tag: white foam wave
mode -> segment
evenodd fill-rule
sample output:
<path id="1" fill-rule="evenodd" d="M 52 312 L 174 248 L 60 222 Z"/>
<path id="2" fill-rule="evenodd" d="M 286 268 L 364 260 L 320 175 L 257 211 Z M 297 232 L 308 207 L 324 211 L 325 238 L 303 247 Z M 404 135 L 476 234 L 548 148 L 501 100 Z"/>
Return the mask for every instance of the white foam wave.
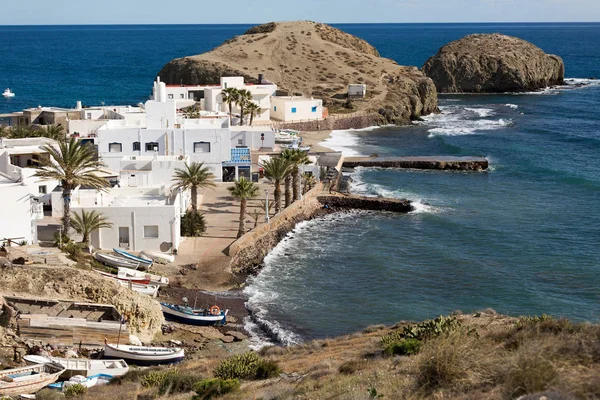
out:
<path id="1" fill-rule="evenodd" d="M 468 111 L 474 113 L 478 116 L 482 118 L 484 118 L 490 116 L 494 114 L 494 110 L 493 109 L 485 108 L 465 108 L 465 111 Z"/>
<path id="2" fill-rule="evenodd" d="M 505 127 L 512 126 L 513 122 L 510 120 L 501 119 L 497 120 L 488 120 L 484 119 L 482 120 L 450 120 L 443 123 L 439 127 L 430 129 L 429 132 L 431 138 L 437 135 L 450 136 L 455 136 L 475 134 L 482 131 L 487 131 L 499 129 Z"/>
<path id="3" fill-rule="evenodd" d="M 356 149 L 359 145 L 358 137 L 349 130 L 347 131 L 336 130 L 331 133 L 329 137 L 319 144 L 336 151 L 341 151 L 344 156 L 359 156 L 360 154 L 358 150 Z"/>
<path id="4" fill-rule="evenodd" d="M 586 78 L 566 78 L 565 82 L 567 86 L 599 86 L 600 84 L 600 80 L 598 79 Z"/>
<path id="5" fill-rule="evenodd" d="M 518 105 L 507 103 L 509 104 L 505 104 L 505 106 L 515 110 L 519 108 L 519 106 Z"/>

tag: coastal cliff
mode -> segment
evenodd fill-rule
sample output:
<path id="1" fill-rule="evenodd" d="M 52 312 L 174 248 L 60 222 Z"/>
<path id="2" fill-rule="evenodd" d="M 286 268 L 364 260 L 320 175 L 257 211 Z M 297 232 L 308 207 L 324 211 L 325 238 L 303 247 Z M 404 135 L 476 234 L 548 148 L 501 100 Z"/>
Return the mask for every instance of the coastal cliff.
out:
<path id="1" fill-rule="evenodd" d="M 434 81 L 439 93 L 458 93 L 462 92 L 483 93 L 522 92 L 531 91 L 550 86 L 564 84 L 565 67 L 561 58 L 555 55 L 550 55 L 534 45 L 522 39 L 500 34 L 473 34 L 443 46 L 436 55 L 427 60 L 423 67 L 424 73 Z"/>
<path id="2" fill-rule="evenodd" d="M 437 94 L 433 81 L 425 76 L 418 68 L 401 66 L 392 60 L 381 57 L 376 49 L 365 41 L 328 25 L 307 21 L 296 21 L 264 24 L 252 28 L 244 34 L 233 38 L 207 53 L 175 59 L 166 64 L 159 73 L 160 79 L 168 84 L 218 84 L 221 76 L 243 76 L 247 82 L 257 83 L 258 74 L 263 74 L 266 80 L 276 83 L 281 91 L 311 97 L 321 98 L 331 114 L 359 111 L 372 112 L 381 116 L 379 123 L 405 124 L 424 115 L 437 111 Z M 367 97 L 363 99 L 354 99 L 348 104 L 346 100 L 347 86 L 354 83 L 367 84 Z"/>

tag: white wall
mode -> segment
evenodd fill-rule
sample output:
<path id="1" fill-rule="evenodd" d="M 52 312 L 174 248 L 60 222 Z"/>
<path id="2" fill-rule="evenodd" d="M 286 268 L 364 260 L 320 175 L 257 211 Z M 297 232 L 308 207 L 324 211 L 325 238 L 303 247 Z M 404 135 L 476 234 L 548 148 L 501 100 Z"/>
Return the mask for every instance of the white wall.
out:
<path id="1" fill-rule="evenodd" d="M 271 128 L 259 129 L 242 126 L 240 127 L 232 127 L 231 138 L 231 147 L 233 148 L 243 146 L 247 147 L 254 151 L 258 151 L 261 147 L 273 149 L 275 145 L 275 132 L 270 129 Z M 261 138 L 261 134 L 264 134 L 264 142 Z"/>
<path id="2" fill-rule="evenodd" d="M 91 135 L 89 133 L 95 133 L 99 128 L 107 123 L 107 120 L 98 120 L 86 119 L 84 120 L 69 120 L 67 130 L 69 134 L 79 133 L 82 137 Z"/>
<path id="3" fill-rule="evenodd" d="M 0 240 L 7 238 L 24 238 L 18 240 L 25 240 L 30 244 L 37 241 L 37 236 L 35 220 L 32 219 L 31 208 L 31 197 L 29 192 L 29 188 L 18 183 L 8 183 L 2 182 L 0 185 Z"/>
<path id="4" fill-rule="evenodd" d="M 322 99 L 291 98 L 289 97 L 275 97 L 271 97 L 271 117 L 283 121 L 290 121 L 309 120 L 322 119 L 323 112 Z M 316 107 L 315 111 L 312 110 Z"/>

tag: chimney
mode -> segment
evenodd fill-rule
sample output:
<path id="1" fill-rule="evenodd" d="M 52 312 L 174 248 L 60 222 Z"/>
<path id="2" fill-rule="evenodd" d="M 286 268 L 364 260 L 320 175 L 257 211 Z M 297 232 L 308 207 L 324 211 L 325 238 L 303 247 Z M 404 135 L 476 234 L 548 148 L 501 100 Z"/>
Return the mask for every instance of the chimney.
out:
<path id="1" fill-rule="evenodd" d="M 79 110 L 83 109 L 82 108 L 82 103 L 81 101 L 77 101 L 76 105 L 76 109 Z"/>
<path id="2" fill-rule="evenodd" d="M 264 76 L 261 72 L 261 74 L 258 74 L 258 84 L 262 84 L 263 82 Z"/>

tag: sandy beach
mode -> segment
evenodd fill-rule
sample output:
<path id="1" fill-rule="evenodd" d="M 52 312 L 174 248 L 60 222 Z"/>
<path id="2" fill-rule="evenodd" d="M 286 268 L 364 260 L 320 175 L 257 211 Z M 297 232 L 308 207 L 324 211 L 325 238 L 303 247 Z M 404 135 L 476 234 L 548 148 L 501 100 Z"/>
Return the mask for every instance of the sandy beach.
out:
<path id="1" fill-rule="evenodd" d="M 325 131 L 302 131 L 300 135 L 302 138 L 302 144 L 307 145 L 311 147 L 311 152 L 319 153 L 322 152 L 329 152 L 334 151 L 322 145 L 325 140 L 330 137 L 332 131 L 329 130 Z"/>

